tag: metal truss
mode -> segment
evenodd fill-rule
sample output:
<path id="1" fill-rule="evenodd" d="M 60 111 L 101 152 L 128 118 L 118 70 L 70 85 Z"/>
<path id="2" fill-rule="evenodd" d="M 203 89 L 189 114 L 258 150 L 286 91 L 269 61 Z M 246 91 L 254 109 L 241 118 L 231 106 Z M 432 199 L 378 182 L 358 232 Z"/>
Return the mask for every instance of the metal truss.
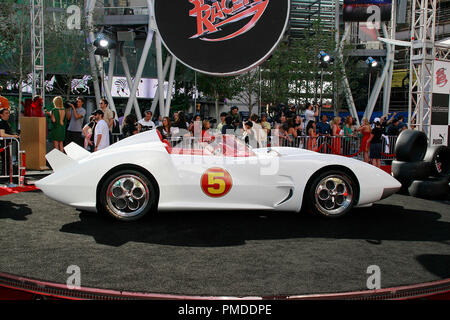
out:
<path id="1" fill-rule="evenodd" d="M 450 61 L 450 47 L 446 46 L 435 46 L 435 56 L 437 60 L 446 61 Z"/>
<path id="2" fill-rule="evenodd" d="M 436 49 L 434 44 L 435 38 L 436 10 L 436 4 L 437 0 L 414 0 L 412 4 L 411 44 L 410 59 L 410 74 L 408 115 L 408 127 L 411 129 L 417 129 L 426 133 L 429 138 L 431 135 L 432 92 L 433 78 L 433 68 L 436 55 Z"/>
<path id="3" fill-rule="evenodd" d="M 44 17 L 43 13 L 44 9 L 44 0 L 31 0 L 31 31 L 32 63 L 32 93 L 33 97 L 37 95 L 41 96 L 44 102 L 45 100 L 45 54 L 44 31 Z"/>
<path id="4" fill-rule="evenodd" d="M 159 103 L 159 112 L 161 116 L 169 116 L 177 59 L 169 55 L 163 67 L 163 63 L 162 44 L 160 36 L 157 31 L 152 10 L 153 8 L 151 0 L 147 0 L 148 12 L 148 16 L 147 35 L 141 57 L 134 78 L 131 74 L 123 47 L 123 43 L 119 43 L 118 50 L 110 50 L 109 70 L 106 75 L 104 70 L 102 58 L 94 54 L 95 48 L 93 44 L 95 39 L 95 27 L 93 19 L 93 14 L 97 0 L 87 0 L 86 7 L 86 12 L 88 19 L 88 26 L 89 36 L 91 44 L 90 53 L 91 68 L 94 82 L 94 87 L 98 105 L 101 95 L 100 84 L 102 84 L 104 94 L 106 95 L 110 108 L 115 111 L 114 103 L 111 92 L 115 66 L 118 59 L 122 64 L 130 91 L 130 95 L 125 109 L 124 116 L 130 114 L 133 108 L 138 119 L 142 119 L 142 116 L 136 95 L 139 86 L 150 49 L 153 42 L 155 43 L 158 81 L 158 85 L 152 105 L 151 110 L 154 111 Z M 169 71 L 169 79 L 167 91 L 167 95 L 165 97 L 164 82 Z"/>

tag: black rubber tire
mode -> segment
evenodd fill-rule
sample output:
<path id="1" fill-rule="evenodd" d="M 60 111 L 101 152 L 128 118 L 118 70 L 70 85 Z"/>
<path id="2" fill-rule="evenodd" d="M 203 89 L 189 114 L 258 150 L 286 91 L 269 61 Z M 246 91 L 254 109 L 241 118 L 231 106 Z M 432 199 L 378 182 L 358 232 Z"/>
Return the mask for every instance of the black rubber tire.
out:
<path id="1" fill-rule="evenodd" d="M 410 195 L 414 197 L 425 199 L 434 200 L 448 200 L 450 192 L 449 181 L 450 183 L 450 177 L 441 177 L 439 178 L 431 178 L 424 180 L 417 180 L 413 181 L 408 189 Z"/>
<path id="2" fill-rule="evenodd" d="M 393 177 L 397 179 L 402 185 L 402 190 L 401 188 L 400 193 L 406 193 L 406 189 L 411 185 L 412 181 L 417 180 L 422 180 L 427 179 L 430 175 L 430 163 L 422 161 L 412 162 L 406 162 L 394 160 L 392 163 L 391 169 Z"/>
<path id="3" fill-rule="evenodd" d="M 107 214 L 111 217 L 115 219 L 120 221 L 129 222 L 139 220 L 150 213 L 153 213 L 157 211 L 158 198 L 157 195 L 157 189 L 151 179 L 141 172 L 133 169 L 126 169 L 115 172 L 105 179 L 100 189 L 99 200 L 99 208 L 102 212 Z M 107 190 L 109 185 L 113 180 L 123 175 L 133 175 L 137 176 L 145 183 L 148 188 L 149 192 L 149 201 L 146 206 L 144 210 L 139 214 L 131 217 L 125 217 L 115 214 L 112 209 L 108 207 L 107 200 Z"/>
<path id="4" fill-rule="evenodd" d="M 427 150 L 428 144 L 427 136 L 424 132 L 415 130 L 405 130 L 400 133 L 397 139 L 395 146 L 395 152 L 397 161 L 411 162 L 415 162 L 423 160 Z"/>
<path id="5" fill-rule="evenodd" d="M 425 162 L 429 163 L 430 167 L 430 175 L 434 177 L 442 177 L 450 175 L 450 148 L 445 146 L 437 146 L 433 147 L 429 147 L 424 158 Z"/>
<path id="6" fill-rule="evenodd" d="M 310 184 L 308 182 L 308 190 L 305 190 L 306 206 L 307 210 L 312 213 L 319 216 L 327 218 L 338 218 L 343 216 L 349 213 L 358 201 L 359 197 L 359 192 L 358 185 L 351 176 L 344 172 L 335 170 L 328 170 L 330 171 L 325 171 L 314 177 Z M 338 214 L 330 214 L 320 209 L 316 202 L 315 195 L 315 191 L 318 185 L 322 180 L 328 176 L 338 176 L 342 177 L 347 180 L 350 184 L 352 189 L 353 195 L 352 201 L 348 207 L 342 212 Z"/>

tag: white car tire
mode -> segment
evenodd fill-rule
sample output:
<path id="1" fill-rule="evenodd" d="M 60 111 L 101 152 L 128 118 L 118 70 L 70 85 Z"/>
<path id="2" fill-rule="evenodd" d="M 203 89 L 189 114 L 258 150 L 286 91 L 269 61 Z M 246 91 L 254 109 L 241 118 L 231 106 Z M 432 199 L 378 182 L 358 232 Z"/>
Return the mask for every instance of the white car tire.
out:
<path id="1" fill-rule="evenodd" d="M 153 182 L 143 173 L 137 170 L 129 169 L 125 169 L 113 173 L 103 181 L 99 194 L 100 208 L 112 217 L 121 221 L 135 221 L 140 219 L 152 211 L 156 211 L 157 203 L 157 191 Z"/>
<path id="2" fill-rule="evenodd" d="M 354 180 L 350 175 L 344 172 L 336 170 L 329 170 L 321 173 L 315 177 L 313 179 L 306 194 L 307 207 L 315 214 L 328 218 L 334 218 L 341 217 L 351 211 L 357 201 L 359 192 L 357 183 Z"/>

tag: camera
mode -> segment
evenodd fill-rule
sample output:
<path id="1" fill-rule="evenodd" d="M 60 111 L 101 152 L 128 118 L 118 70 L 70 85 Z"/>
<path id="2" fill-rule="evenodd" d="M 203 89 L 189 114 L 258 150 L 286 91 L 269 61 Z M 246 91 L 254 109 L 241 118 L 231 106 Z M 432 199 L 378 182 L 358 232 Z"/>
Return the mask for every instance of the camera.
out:
<path id="1" fill-rule="evenodd" d="M 64 106 L 67 110 L 67 108 L 71 108 L 71 104 L 75 106 L 75 102 L 73 101 L 69 101 L 71 100 L 67 101 L 64 103 Z"/>

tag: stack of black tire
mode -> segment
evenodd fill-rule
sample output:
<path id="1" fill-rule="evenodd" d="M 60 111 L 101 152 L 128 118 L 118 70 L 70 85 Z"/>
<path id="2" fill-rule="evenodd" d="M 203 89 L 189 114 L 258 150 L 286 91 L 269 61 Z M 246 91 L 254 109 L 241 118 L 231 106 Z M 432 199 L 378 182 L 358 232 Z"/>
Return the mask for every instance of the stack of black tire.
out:
<path id="1" fill-rule="evenodd" d="M 392 163 L 392 174 L 402 185 L 400 193 L 409 195 L 420 198 L 434 200 L 450 200 L 450 148 L 445 146 L 428 147 L 427 137 L 424 132 L 413 130 L 404 130 L 398 137 L 395 147 L 396 159 Z"/>

